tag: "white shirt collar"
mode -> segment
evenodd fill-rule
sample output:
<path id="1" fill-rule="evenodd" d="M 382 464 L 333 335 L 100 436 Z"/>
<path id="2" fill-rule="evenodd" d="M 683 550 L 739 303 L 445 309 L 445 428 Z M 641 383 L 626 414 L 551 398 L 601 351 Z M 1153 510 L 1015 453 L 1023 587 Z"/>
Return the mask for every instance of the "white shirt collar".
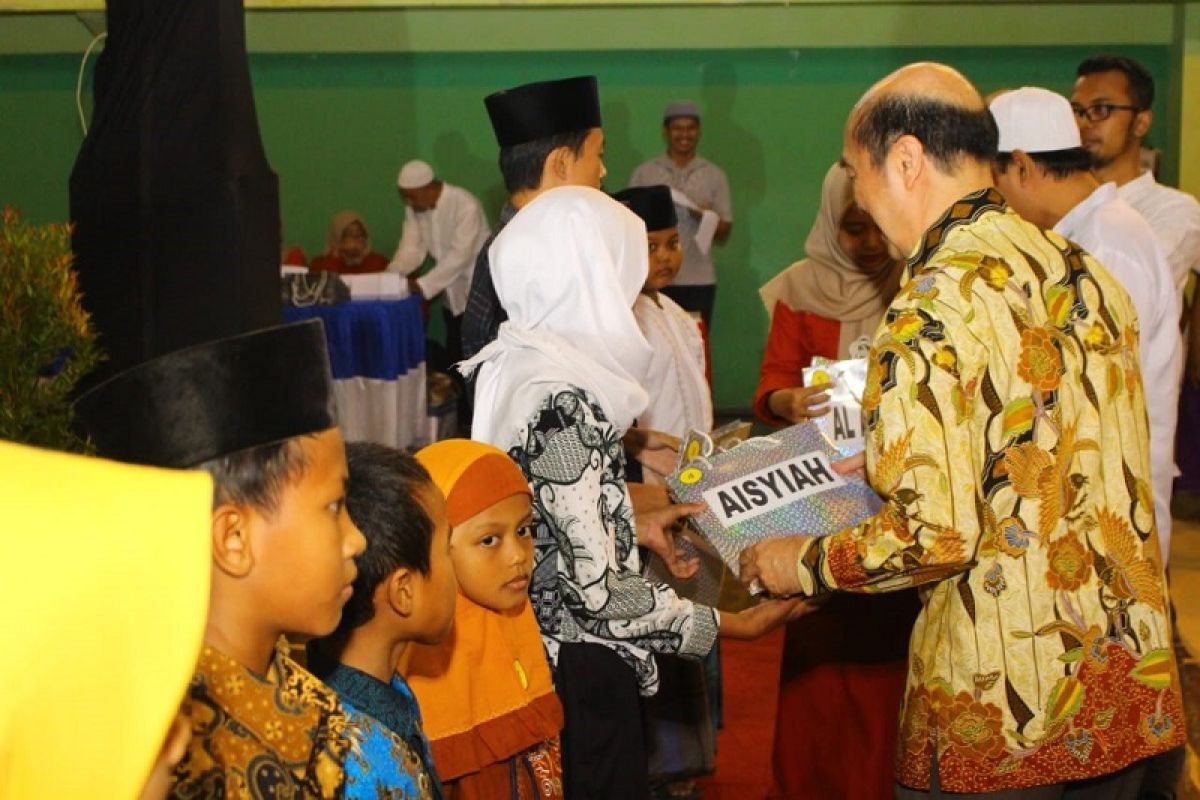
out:
<path id="1" fill-rule="evenodd" d="M 1069 239 L 1077 238 L 1079 231 L 1096 210 L 1113 199 L 1117 196 L 1117 188 L 1115 182 L 1107 182 L 1098 187 L 1086 198 L 1075 206 L 1054 225 L 1053 230 Z"/>

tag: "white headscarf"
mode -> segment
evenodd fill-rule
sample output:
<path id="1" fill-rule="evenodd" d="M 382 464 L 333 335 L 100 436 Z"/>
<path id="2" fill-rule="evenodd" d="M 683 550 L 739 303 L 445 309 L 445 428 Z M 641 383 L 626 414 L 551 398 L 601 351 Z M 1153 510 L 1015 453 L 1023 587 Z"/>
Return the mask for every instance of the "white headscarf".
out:
<path id="1" fill-rule="evenodd" d="M 840 322 L 838 358 L 853 357 L 849 346 L 863 336 L 871 337 L 898 288 L 903 261 L 893 259 L 874 273 L 863 272 L 842 247 L 838 239 L 841 222 L 853 201 L 852 185 L 844 168 L 835 163 L 828 171 L 823 182 L 820 208 L 805 244 L 806 259 L 791 264 L 758 290 L 770 318 L 773 314 L 777 302 L 782 302 L 792 310 L 808 312 Z"/>
<path id="2" fill-rule="evenodd" d="M 569 384 L 590 392 L 617 430 L 624 432 L 649 401 L 641 385 L 653 353 L 633 317 L 632 306 L 648 274 L 648 261 L 645 226 L 639 217 L 598 189 L 570 186 L 545 191 L 520 210 L 496 237 L 489 251 L 492 281 L 509 320 L 500 326 L 497 339 L 459 367 L 466 374 L 477 369 L 472 437 L 507 449 L 554 384 Z"/>

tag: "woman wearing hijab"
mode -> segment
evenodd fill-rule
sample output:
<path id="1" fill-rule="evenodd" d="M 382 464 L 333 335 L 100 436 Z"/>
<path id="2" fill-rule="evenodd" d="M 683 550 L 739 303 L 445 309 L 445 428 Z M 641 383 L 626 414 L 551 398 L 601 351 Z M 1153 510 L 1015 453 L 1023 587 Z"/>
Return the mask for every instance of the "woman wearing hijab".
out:
<path id="1" fill-rule="evenodd" d="M 836 595 L 815 614 L 790 624 L 786 630 L 774 749 L 775 798 L 837 797 L 846 800 L 871 800 L 892 795 L 898 714 L 906 678 L 907 641 L 918 607 L 914 591 L 885 595 Z M 794 423 L 824 413 L 825 392 L 802 386 L 801 371 L 817 355 L 839 360 L 866 356 L 873 333 L 898 288 L 903 263 L 891 257 L 885 239 L 873 220 L 853 203 L 852 188 L 843 168 L 834 164 L 825 177 L 820 208 L 805 245 L 807 258 L 788 267 L 759 290 L 773 319 L 754 403 L 758 416 L 775 425 Z"/>
<path id="2" fill-rule="evenodd" d="M 184 756 L 192 729 L 179 710 L 201 649 L 209 592 L 212 485 L 207 474 L 136 467 L 0 442 L 0 507 L 5 508 L 7 531 L 0 539 L 0 629 L 5 632 L 0 665 L 0 798 L 99 798 L 160 800 L 168 794 L 170 769 Z"/>
<path id="3" fill-rule="evenodd" d="M 347 210 L 335 214 L 326 238 L 326 252 L 314 258 L 310 266 L 311 271 L 330 271 L 345 274 L 380 272 L 387 268 L 388 258 L 371 250 L 368 231 L 362 216 L 356 212 Z"/>
<path id="4" fill-rule="evenodd" d="M 772 322 L 753 404 L 758 417 L 773 425 L 791 424 L 823 413 L 820 407 L 828 397 L 821 390 L 802 387 L 801 372 L 816 355 L 838 360 L 866 356 L 873 333 L 898 288 L 903 262 L 892 258 L 886 240 L 870 216 L 854 204 L 850 182 L 843 168 L 836 164 L 825 174 L 819 211 L 805 244 L 806 258 L 789 266 L 759 290 Z"/>
<path id="5" fill-rule="evenodd" d="M 646 799 L 649 791 L 639 695 L 653 695 L 659 683 L 655 652 L 699 658 L 711 650 L 718 632 L 745 638 L 757 636 L 806 609 L 796 601 L 770 601 L 743 613 L 721 613 L 680 598 L 668 587 L 642 578 L 629 492 L 625 481 L 622 437 L 649 401 L 641 382 L 653 354 L 631 310 L 648 274 L 646 229 L 638 216 L 597 189 L 567 186 L 544 192 L 521 209 L 495 239 L 488 253 L 497 295 L 508 315 L 495 340 L 462 366 L 476 377 L 473 436 L 507 451 L 528 479 L 533 499 L 535 557 L 530 593 L 564 710 L 563 768 L 566 797 Z M 677 514 L 697 511 L 686 505 Z"/>

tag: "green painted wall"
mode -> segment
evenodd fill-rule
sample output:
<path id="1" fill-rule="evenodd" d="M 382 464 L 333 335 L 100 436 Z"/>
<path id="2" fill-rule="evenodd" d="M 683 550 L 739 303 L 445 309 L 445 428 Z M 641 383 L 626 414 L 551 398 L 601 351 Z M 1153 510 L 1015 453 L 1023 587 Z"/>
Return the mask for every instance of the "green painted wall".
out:
<path id="1" fill-rule="evenodd" d="M 736 223 L 729 243 L 716 251 L 720 277 L 714 347 L 717 406 L 748 407 L 766 332 L 766 318 L 755 289 L 802 253 L 802 244 L 815 210 L 821 176 L 839 152 L 841 127 L 849 107 L 869 84 L 896 66 L 918 59 L 942 60 L 960 68 L 985 91 L 1030 83 L 1068 91 L 1076 62 L 1102 45 L 989 47 L 758 47 L 691 50 L 682 42 L 675 48 L 513 51 L 382 52 L 254 53 L 251 62 L 261 126 L 269 157 L 280 176 L 285 238 L 318 253 L 330 214 L 342 208 L 355 207 L 367 216 L 376 249 L 389 254 L 398 236 L 402 209 L 394 188 L 394 175 L 402 160 L 418 156 L 430 159 L 445 178 L 479 193 L 492 217 L 503 199 L 492 140 L 480 98 L 496 88 L 546 77 L 593 72 L 600 77 L 608 146 L 608 189 L 622 189 L 633 166 L 660 150 L 658 116 L 666 100 L 691 96 L 706 113 L 701 152 L 727 169 L 732 185 Z M 0 202 L 18 203 L 35 220 L 62 219 L 67 212 L 66 182 L 80 138 L 73 97 L 78 55 L 45 54 L 0 55 Z M 1164 83 L 1172 62 L 1169 38 L 1161 44 L 1120 45 L 1121 50 L 1145 62 Z M 1178 143 L 1164 136 L 1168 175 L 1174 175 Z"/>

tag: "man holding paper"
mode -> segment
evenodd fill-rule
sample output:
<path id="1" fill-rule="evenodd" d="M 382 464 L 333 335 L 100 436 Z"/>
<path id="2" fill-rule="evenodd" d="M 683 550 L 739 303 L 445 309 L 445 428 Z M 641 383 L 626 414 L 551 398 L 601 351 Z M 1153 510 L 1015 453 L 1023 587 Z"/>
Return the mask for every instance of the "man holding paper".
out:
<path id="1" fill-rule="evenodd" d="M 700 112 L 692 101 L 681 100 L 668 103 L 663 113 L 663 135 L 667 145 L 666 152 L 643 163 L 634 170 L 629 182 L 630 187 L 668 185 L 678 212 L 680 236 L 684 246 L 683 265 L 674 283 L 662 291 L 686 310 L 699 313 L 709 329 L 715 300 L 716 274 L 711 254 L 712 244 L 726 241 L 732 226 L 732 212 L 728 180 L 723 170 L 697 154 L 696 149 L 700 136 Z"/>
<path id="2" fill-rule="evenodd" d="M 742 551 L 740 577 L 781 595 L 882 591 L 923 584 L 923 606 L 910 639 L 909 674 L 900 727 L 896 797 L 908 799 L 960 792 L 975 798 L 1136 798 L 1147 759 L 1184 741 L 1184 719 L 1150 486 L 1149 435 L 1138 353 L 1137 316 L 1122 285 L 1078 246 L 1017 216 L 993 186 L 990 166 L 997 152 L 997 126 L 973 85 L 943 64 L 916 64 L 900 69 L 870 89 L 850 113 L 843 152 L 858 204 L 876 220 L 891 242 L 910 254 L 905 286 L 891 303 L 872 345 L 863 402 L 868 480 L 885 501 L 879 513 L 828 537 L 793 536 L 759 543 Z"/>

